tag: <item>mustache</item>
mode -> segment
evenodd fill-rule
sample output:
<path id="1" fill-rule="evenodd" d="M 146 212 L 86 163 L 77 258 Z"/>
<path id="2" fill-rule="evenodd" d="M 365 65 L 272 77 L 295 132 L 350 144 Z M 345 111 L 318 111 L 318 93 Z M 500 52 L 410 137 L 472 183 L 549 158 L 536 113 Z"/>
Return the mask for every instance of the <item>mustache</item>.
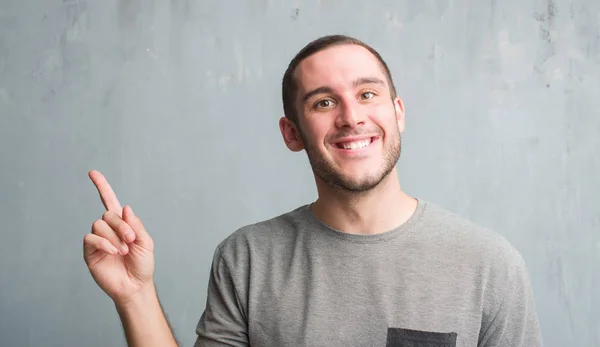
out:
<path id="1" fill-rule="evenodd" d="M 352 137 L 356 137 L 364 135 L 375 136 L 381 136 L 383 133 L 381 129 L 377 127 L 378 128 L 365 129 L 361 129 L 349 131 L 341 131 L 337 133 L 331 135 L 327 137 L 327 142 L 338 142 L 345 138 Z"/>

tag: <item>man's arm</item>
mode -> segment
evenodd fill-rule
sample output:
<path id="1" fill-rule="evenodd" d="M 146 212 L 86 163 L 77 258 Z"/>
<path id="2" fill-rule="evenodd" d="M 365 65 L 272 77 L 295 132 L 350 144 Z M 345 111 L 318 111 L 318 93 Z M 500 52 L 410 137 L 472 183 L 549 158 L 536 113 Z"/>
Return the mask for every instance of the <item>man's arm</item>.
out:
<path id="1" fill-rule="evenodd" d="M 241 285 L 236 283 L 229 267 L 226 263 L 221 254 L 218 246 L 213 257 L 208 286 L 206 303 L 206 307 L 200 319 L 196 331 L 198 336 L 194 347 L 249 347 L 248 326 L 243 301 L 243 291 L 240 290 Z"/>
<path id="2" fill-rule="evenodd" d="M 543 346 L 534 300 L 532 288 L 524 260 L 515 249 L 505 261 L 504 275 L 499 277 L 495 285 L 498 289 L 502 286 L 498 296 L 491 301 L 497 302 L 495 312 L 487 318 L 487 328 L 481 332 L 479 346 L 488 347 L 499 347 L 503 346 L 520 347 L 539 347 Z"/>
<path id="3" fill-rule="evenodd" d="M 154 287 L 139 293 L 127 303 L 115 306 L 122 322 L 128 346 L 131 347 L 177 347 L 178 345 L 171 330 L 170 326 L 164 314 Z"/>

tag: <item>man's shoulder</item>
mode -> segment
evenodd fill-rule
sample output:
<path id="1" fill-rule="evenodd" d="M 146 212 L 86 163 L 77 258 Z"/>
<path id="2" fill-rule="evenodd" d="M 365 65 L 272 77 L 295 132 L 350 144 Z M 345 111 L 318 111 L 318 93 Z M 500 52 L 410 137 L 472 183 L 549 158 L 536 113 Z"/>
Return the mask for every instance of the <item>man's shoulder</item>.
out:
<path id="1" fill-rule="evenodd" d="M 265 246 L 275 244 L 284 244 L 294 237 L 295 233 L 299 230 L 298 226 L 306 219 L 307 215 L 306 213 L 309 205 L 302 205 L 291 210 L 267 219 L 245 225 L 232 232 L 229 236 L 219 243 L 218 247 L 222 252 L 226 252 L 234 250 L 241 251 L 259 246 Z"/>
<path id="2" fill-rule="evenodd" d="M 504 235 L 489 227 L 485 227 L 464 216 L 431 202 L 425 202 L 425 208 L 423 212 L 421 227 L 431 236 L 429 236 L 439 244 L 445 244 L 447 249 L 463 253 L 463 256 L 472 256 L 482 261 L 499 264 L 521 264 L 523 260 L 521 254 L 511 242 Z"/>

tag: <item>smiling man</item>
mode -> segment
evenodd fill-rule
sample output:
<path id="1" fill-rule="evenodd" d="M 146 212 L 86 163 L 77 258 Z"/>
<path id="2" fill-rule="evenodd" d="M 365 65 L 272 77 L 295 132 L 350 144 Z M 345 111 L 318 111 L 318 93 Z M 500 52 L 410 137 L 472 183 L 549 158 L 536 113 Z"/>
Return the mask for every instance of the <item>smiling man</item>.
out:
<path id="1" fill-rule="evenodd" d="M 400 153 L 405 120 L 404 105 L 396 93 L 388 67 L 377 52 L 362 42 L 346 36 L 326 36 L 311 42 L 292 60 L 283 78 L 283 102 L 285 115 L 279 123 L 284 142 L 291 151 L 306 151 L 314 174 L 318 195 L 316 201 L 274 218 L 239 229 L 218 245 L 213 259 L 205 309 L 197 326 L 197 346 L 430 346 L 542 346 L 530 283 L 522 257 L 504 238 L 434 204 L 408 195 L 401 188 L 396 168 Z M 90 176 L 96 185 L 108 210 L 84 241 L 86 261 L 95 280 L 114 300 L 122 320 L 130 346 L 159 346 L 176 345 L 160 306 L 153 284 L 153 243 L 140 222 L 128 206 L 122 209 L 105 179 L 94 170 Z"/>

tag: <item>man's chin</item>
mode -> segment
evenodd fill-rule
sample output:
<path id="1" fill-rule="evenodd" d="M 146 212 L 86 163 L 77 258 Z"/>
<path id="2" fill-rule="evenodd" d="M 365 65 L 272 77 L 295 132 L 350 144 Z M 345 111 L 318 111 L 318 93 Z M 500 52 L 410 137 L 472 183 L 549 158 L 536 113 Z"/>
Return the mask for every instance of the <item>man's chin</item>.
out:
<path id="1" fill-rule="evenodd" d="M 383 178 L 370 176 L 359 178 L 358 180 L 355 175 L 353 178 L 343 176 L 339 176 L 330 182 L 332 187 L 338 190 L 354 193 L 361 193 L 369 191 L 373 189 L 378 186 L 381 182 Z"/>

